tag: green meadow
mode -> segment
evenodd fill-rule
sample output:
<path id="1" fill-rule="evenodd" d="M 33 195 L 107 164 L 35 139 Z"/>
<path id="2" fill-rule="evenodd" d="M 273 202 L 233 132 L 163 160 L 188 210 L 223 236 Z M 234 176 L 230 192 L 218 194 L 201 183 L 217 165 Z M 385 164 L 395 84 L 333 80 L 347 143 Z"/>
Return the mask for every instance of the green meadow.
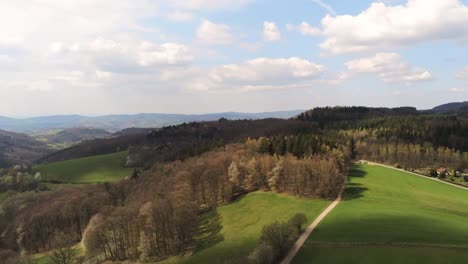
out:
<path id="1" fill-rule="evenodd" d="M 321 263 L 332 264 L 337 263 L 382 264 L 403 264 L 412 263 L 417 264 L 421 263 L 428 264 L 467 264 L 468 253 L 467 249 L 415 247 L 401 247 L 379 246 L 346 247 L 334 246 L 312 246 L 308 245 L 305 249 L 300 251 L 300 255 L 297 256 L 293 263 Z"/>
<path id="2" fill-rule="evenodd" d="M 305 213 L 308 219 L 308 222 L 312 222 L 315 218 L 331 201 L 315 199 L 302 199 L 273 193 L 261 192 L 255 192 L 247 195 L 243 198 L 236 202 L 219 208 L 215 211 L 206 214 L 201 228 L 202 232 L 197 239 L 197 243 L 198 247 L 192 256 L 172 258 L 159 263 L 176 263 L 191 264 L 222 263 L 228 260 L 232 260 L 238 257 L 248 255 L 255 247 L 258 241 L 263 226 L 271 223 L 275 221 L 287 221 L 297 213 Z"/>
<path id="3" fill-rule="evenodd" d="M 365 165 L 355 165 L 351 172 L 344 199 L 324 220 L 312 234 L 295 259 L 293 263 L 343 263 L 344 259 L 348 263 L 466 263 L 468 256 L 468 191 L 392 169 L 379 166 Z"/>
<path id="4" fill-rule="evenodd" d="M 133 170 L 132 168 L 126 168 L 122 166 L 128 153 L 125 151 L 115 153 L 76 159 L 42 165 L 34 168 L 41 173 L 42 180 L 50 182 L 55 181 L 65 183 L 86 183 L 109 182 L 118 181 L 128 176 L 130 176 Z"/>

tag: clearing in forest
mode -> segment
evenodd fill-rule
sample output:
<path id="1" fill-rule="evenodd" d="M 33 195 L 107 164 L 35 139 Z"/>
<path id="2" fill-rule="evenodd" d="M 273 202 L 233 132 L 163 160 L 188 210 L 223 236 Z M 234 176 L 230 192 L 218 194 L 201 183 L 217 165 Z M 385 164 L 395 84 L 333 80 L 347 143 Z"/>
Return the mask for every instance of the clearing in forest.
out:
<path id="1" fill-rule="evenodd" d="M 123 164 L 128 154 L 127 151 L 114 153 L 75 159 L 43 165 L 36 167 L 35 170 L 41 172 L 41 180 L 44 181 L 50 182 L 54 181 L 62 183 L 88 183 L 109 182 L 118 181 L 132 174 L 133 169 L 124 167 Z"/>

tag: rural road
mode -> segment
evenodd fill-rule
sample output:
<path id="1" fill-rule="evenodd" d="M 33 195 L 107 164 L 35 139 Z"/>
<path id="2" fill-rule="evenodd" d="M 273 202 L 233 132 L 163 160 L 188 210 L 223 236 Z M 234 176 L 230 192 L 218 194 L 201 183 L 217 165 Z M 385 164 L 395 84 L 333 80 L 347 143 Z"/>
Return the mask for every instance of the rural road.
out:
<path id="1" fill-rule="evenodd" d="M 347 181 L 345 180 L 338 196 L 312 223 L 300 236 L 290 250 L 288 254 L 283 260 L 280 264 L 290 264 L 291 262 L 298 252 L 310 235 L 322 220 L 337 206 L 342 199 L 344 190 L 345 190 Z"/>

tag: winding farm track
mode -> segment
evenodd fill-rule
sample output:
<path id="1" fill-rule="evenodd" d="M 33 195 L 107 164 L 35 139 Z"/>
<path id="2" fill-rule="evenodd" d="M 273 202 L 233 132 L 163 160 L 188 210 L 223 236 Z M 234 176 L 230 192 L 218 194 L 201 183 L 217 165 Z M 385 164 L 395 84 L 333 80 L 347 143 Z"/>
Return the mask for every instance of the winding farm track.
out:
<path id="1" fill-rule="evenodd" d="M 345 180 L 338 196 L 312 223 L 300 236 L 293 246 L 292 247 L 287 255 L 280 264 L 290 264 L 291 262 L 298 252 L 310 235 L 323 219 L 339 204 L 342 199 L 344 191 L 346 187 L 347 181 Z"/>

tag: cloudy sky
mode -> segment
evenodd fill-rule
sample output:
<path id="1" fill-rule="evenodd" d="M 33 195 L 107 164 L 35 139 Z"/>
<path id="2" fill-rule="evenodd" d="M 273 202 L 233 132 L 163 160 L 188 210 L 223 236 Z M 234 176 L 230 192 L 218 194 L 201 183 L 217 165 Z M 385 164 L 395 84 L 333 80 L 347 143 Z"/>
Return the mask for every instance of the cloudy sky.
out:
<path id="1" fill-rule="evenodd" d="M 98 0 L 0 0 L 0 116 L 32 116 L 58 114 L 84 114 L 88 115 L 153 112 L 170 113 L 202 113 L 232 111 L 253 112 L 311 108 L 316 106 L 339 105 L 396 106 L 412 105 L 422 109 L 446 102 L 468 100 L 468 0 L 389 0 L 385 1 L 353 0 Z"/>

